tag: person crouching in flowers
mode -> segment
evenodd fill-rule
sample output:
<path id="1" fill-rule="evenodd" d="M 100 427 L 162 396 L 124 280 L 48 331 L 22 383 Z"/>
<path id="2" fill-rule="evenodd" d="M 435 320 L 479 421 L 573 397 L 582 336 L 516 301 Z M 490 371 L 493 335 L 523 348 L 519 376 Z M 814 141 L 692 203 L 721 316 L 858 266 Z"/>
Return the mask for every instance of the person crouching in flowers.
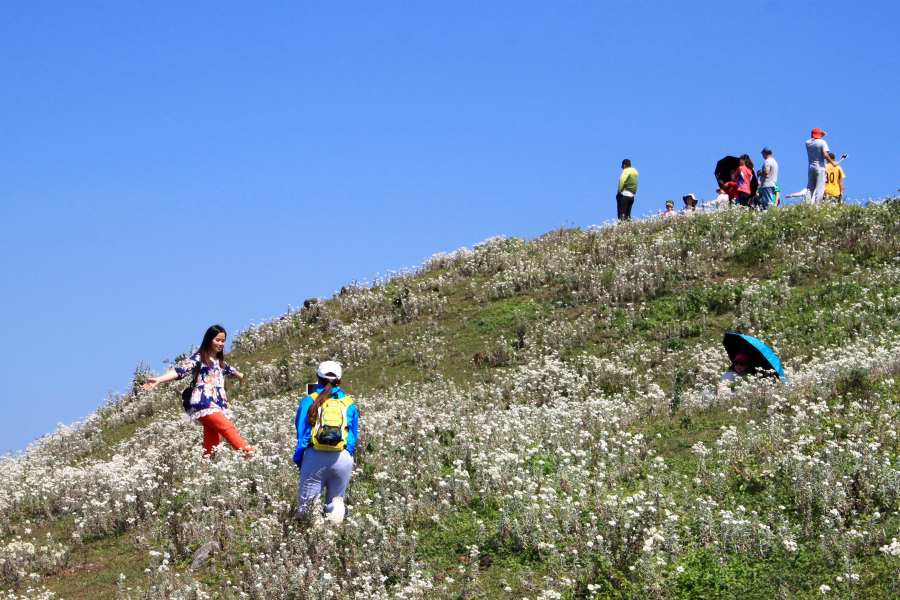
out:
<path id="1" fill-rule="evenodd" d="M 318 383 L 316 392 L 301 401 L 295 420 L 298 440 L 293 459 L 300 469 L 299 496 L 299 513 L 303 515 L 319 502 L 324 488 L 326 493 L 324 517 L 335 524 L 340 524 L 350 511 L 344 504 L 344 498 L 354 464 L 353 456 L 358 438 L 358 412 L 354 401 L 341 390 L 342 367 L 334 361 L 324 361 L 317 369 Z M 316 514 L 314 523 L 318 525 L 323 519 Z"/>
<path id="2" fill-rule="evenodd" d="M 243 383 L 243 375 L 224 361 L 223 352 L 227 335 L 224 329 L 217 324 L 208 329 L 198 352 L 160 377 L 151 378 L 141 387 L 148 392 L 161 383 L 196 375 L 196 385 L 192 391 L 188 413 L 191 421 L 200 423 L 203 427 L 203 459 L 212 458 L 222 437 L 237 450 L 242 450 L 246 458 L 256 452 L 241 436 L 230 419 L 232 415 L 224 384 L 224 376 L 235 377 Z"/>
<path id="3" fill-rule="evenodd" d="M 742 379 L 748 375 L 750 363 L 749 357 L 746 354 L 740 353 L 735 356 L 729 369 L 724 373 L 720 379 L 719 388 L 720 391 L 733 391 L 733 389 Z"/>

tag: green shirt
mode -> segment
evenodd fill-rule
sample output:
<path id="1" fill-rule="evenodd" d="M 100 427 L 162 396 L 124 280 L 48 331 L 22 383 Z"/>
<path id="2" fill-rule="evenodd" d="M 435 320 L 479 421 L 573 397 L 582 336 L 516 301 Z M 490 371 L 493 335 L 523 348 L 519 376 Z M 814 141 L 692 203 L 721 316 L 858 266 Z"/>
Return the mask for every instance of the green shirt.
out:
<path id="1" fill-rule="evenodd" d="M 637 193 L 638 183 L 638 172 L 632 166 L 627 168 L 623 169 L 619 182 L 618 188 L 618 192 L 627 191 L 633 194 Z"/>

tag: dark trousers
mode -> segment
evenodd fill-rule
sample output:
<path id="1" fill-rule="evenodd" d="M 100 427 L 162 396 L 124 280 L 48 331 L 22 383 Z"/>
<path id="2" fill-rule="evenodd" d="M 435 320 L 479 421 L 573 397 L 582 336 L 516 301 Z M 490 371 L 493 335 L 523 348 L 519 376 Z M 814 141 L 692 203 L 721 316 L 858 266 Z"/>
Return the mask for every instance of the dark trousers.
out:
<path id="1" fill-rule="evenodd" d="M 739 192 L 738 196 L 739 204 L 745 207 L 753 207 L 754 205 L 752 201 L 752 197 L 751 194 L 744 192 Z"/>
<path id="2" fill-rule="evenodd" d="M 634 196 L 626 196 L 618 193 L 616 197 L 617 202 L 618 218 L 620 220 L 631 220 L 631 211 L 635 200 Z"/>

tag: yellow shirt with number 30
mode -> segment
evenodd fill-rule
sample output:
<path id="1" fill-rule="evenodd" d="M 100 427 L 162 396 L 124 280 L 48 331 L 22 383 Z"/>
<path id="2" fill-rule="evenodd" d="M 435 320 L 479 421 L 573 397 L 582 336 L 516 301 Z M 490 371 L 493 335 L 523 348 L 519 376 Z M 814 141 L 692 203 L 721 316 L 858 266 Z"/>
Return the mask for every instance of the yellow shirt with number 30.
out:
<path id="1" fill-rule="evenodd" d="M 826 168 L 827 176 L 826 184 L 824 192 L 825 196 L 832 196 L 836 197 L 842 195 L 842 188 L 841 183 L 845 176 L 844 172 L 840 166 L 833 166 L 829 164 Z"/>

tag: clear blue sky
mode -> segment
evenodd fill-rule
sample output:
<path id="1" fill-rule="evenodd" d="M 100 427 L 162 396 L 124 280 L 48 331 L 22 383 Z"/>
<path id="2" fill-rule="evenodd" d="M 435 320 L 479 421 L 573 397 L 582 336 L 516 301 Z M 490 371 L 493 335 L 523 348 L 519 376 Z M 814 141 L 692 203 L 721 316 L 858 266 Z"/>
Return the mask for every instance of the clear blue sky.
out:
<path id="1" fill-rule="evenodd" d="M 805 142 L 812 127 L 825 129 L 833 151 L 852 155 L 844 164 L 852 198 L 884 197 L 900 188 L 897 141 L 900 122 L 900 11 L 896 2 L 788 2 L 442 3 L 4 2 L 0 7 L 0 449 L 23 450 L 32 439 L 91 412 L 111 389 L 124 392 L 135 363 L 148 359 L 156 367 L 198 342 L 207 326 L 219 322 L 231 332 L 300 304 L 308 296 L 328 296 L 347 282 L 419 263 L 422 258 L 498 235 L 539 235 L 564 222 L 583 227 L 615 218 L 614 196 L 622 158 L 630 158 L 641 175 L 635 213 L 650 213 L 689 192 L 711 198 L 714 164 L 722 155 L 748 153 L 756 160 L 764 144 L 775 149 L 782 189 L 790 193 L 806 186 Z"/>

